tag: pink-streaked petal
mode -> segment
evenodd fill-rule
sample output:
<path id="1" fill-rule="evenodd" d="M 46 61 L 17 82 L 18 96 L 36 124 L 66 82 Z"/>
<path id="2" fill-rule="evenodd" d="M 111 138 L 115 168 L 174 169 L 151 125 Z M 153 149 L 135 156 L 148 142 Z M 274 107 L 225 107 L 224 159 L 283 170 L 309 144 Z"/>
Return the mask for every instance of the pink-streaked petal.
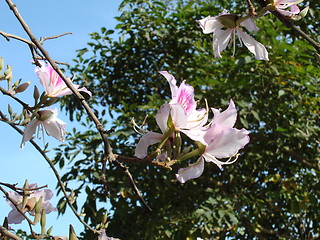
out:
<path id="1" fill-rule="evenodd" d="M 149 132 L 147 133 L 141 137 L 136 147 L 134 156 L 141 159 L 147 156 L 148 154 L 147 149 L 148 151 L 148 147 L 154 144 L 158 143 L 162 140 L 163 136 L 163 134 L 153 132 Z"/>
<path id="2" fill-rule="evenodd" d="M 224 30 L 219 29 L 215 32 L 213 40 L 213 45 L 215 58 L 221 58 L 221 54 L 220 53 L 224 50 L 225 50 L 232 36 L 234 29 L 230 29 Z"/>
<path id="3" fill-rule="evenodd" d="M 211 123 L 212 124 L 217 124 L 228 127 L 233 127 L 236 121 L 237 117 L 237 111 L 234 103 L 230 98 L 230 101 L 229 105 L 227 109 L 221 113 L 220 110 L 221 109 L 216 109 L 212 108 L 213 114 L 214 112 L 214 117 Z"/>
<path id="4" fill-rule="evenodd" d="M 26 125 L 23 136 L 22 141 L 20 147 L 23 148 L 25 144 L 25 142 L 29 141 L 31 138 L 32 140 L 32 138 L 36 131 L 37 126 L 40 125 L 41 122 L 36 119 L 34 119 Z"/>
<path id="5" fill-rule="evenodd" d="M 214 124 L 208 130 L 206 135 L 208 144 L 206 148 L 205 152 L 217 158 L 226 158 L 230 157 L 234 155 L 249 142 L 249 135 L 248 137 L 249 132 L 244 129 L 239 130 L 234 128 L 228 128 L 219 126 Z M 211 141 L 208 141 L 211 135 L 213 137 Z"/>
<path id="6" fill-rule="evenodd" d="M 176 85 L 176 80 L 174 76 L 170 74 L 166 71 L 159 71 L 160 75 L 161 74 L 165 77 L 168 82 L 170 86 L 172 97 L 172 99 L 175 98 L 176 94 L 177 94 L 178 88 Z"/>
<path id="7" fill-rule="evenodd" d="M 179 87 L 177 91 L 176 96 L 171 99 L 170 104 L 180 103 L 184 108 L 187 113 L 189 113 L 195 109 L 196 107 L 196 102 L 194 99 L 194 88 L 191 86 L 187 84 L 186 85 L 184 80 Z"/>
<path id="8" fill-rule="evenodd" d="M 268 57 L 268 53 L 265 47 L 261 43 L 257 41 L 252 37 L 245 33 L 239 28 L 237 28 L 237 31 L 238 35 L 250 52 L 254 54 L 256 59 L 259 60 L 269 60 Z"/>
<path id="9" fill-rule="evenodd" d="M 249 31 L 251 32 L 255 32 L 259 31 L 259 29 L 255 23 L 252 18 L 248 18 L 250 19 L 247 19 L 241 22 L 240 25 L 244 27 Z"/>
<path id="10" fill-rule="evenodd" d="M 211 17 L 209 16 L 203 19 L 199 20 L 198 21 L 200 26 L 204 34 L 208 34 L 213 33 L 218 29 L 224 28 L 223 27 L 223 25 L 215 18 L 217 17 Z"/>
<path id="11" fill-rule="evenodd" d="M 190 164 L 187 168 L 183 168 L 179 169 L 177 174 L 176 175 L 177 180 L 181 183 L 185 183 L 187 181 L 191 179 L 198 178 L 203 173 L 204 167 L 204 161 L 202 157 L 200 157 L 196 163 L 192 164 Z"/>
<path id="12" fill-rule="evenodd" d="M 23 215 L 19 213 L 16 209 L 12 209 L 9 213 L 7 219 L 8 219 L 8 223 L 11 224 L 19 224 L 25 219 Z"/>

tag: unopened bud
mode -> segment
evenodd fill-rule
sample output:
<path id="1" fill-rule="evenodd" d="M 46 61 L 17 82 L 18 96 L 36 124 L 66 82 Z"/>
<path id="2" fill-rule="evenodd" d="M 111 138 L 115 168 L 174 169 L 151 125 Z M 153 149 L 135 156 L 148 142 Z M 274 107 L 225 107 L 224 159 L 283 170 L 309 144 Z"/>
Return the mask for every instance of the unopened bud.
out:
<path id="1" fill-rule="evenodd" d="M 53 227 L 52 225 L 47 231 L 47 235 L 50 235 L 52 231 Z"/>
<path id="2" fill-rule="evenodd" d="M 78 240 L 78 239 L 74 231 L 74 229 L 72 225 L 70 223 L 69 234 L 69 240 Z"/>
<path id="3" fill-rule="evenodd" d="M 46 223 L 46 213 L 45 209 L 42 209 L 41 214 L 41 218 L 40 222 L 41 228 L 41 233 L 43 236 L 46 232 L 46 227 L 45 229 Z"/>
<path id="4" fill-rule="evenodd" d="M 2 71 L 4 67 L 4 58 L 2 57 L 0 57 L 0 71 Z"/>
<path id="5" fill-rule="evenodd" d="M 33 97 L 35 100 L 35 102 L 37 102 L 40 96 L 40 94 L 38 89 L 35 85 L 34 88 Z"/>
<path id="6" fill-rule="evenodd" d="M 23 92 L 28 88 L 31 82 L 31 81 L 24 83 L 18 86 L 15 90 L 16 93 Z"/>
<path id="7" fill-rule="evenodd" d="M 239 17 L 237 15 L 231 14 L 227 14 L 223 15 L 222 15 L 218 17 L 217 16 L 217 20 L 225 27 L 228 28 L 235 28 L 237 27 L 236 22 L 236 21 Z"/>
<path id="8" fill-rule="evenodd" d="M 22 205 L 22 209 L 24 209 L 27 203 L 29 197 L 28 194 L 29 196 L 29 191 L 26 189 L 30 189 L 29 188 L 28 180 L 26 180 L 23 187 L 24 191 L 23 189 L 23 196 Z"/>
<path id="9" fill-rule="evenodd" d="M 26 204 L 25 208 L 27 211 L 31 211 L 34 210 L 35 206 L 36 206 L 36 202 L 37 202 L 35 197 L 31 197 L 33 198 L 29 198 Z"/>
<path id="10" fill-rule="evenodd" d="M 42 207 L 43 197 L 44 196 L 41 196 L 36 203 L 35 208 L 35 213 L 40 213 Z"/>

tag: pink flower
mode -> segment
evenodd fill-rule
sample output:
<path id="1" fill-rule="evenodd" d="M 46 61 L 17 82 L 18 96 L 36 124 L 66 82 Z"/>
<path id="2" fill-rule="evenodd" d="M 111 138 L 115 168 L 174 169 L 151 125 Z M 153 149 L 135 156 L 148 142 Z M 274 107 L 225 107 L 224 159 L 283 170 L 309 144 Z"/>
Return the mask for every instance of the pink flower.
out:
<path id="1" fill-rule="evenodd" d="M 21 147 L 23 147 L 25 143 L 31 139 L 35 133 L 37 128 L 38 127 L 42 126 L 45 130 L 48 135 L 53 137 L 60 141 L 64 141 L 66 123 L 61 120 L 57 118 L 58 113 L 57 109 L 52 110 L 48 109 L 49 110 L 42 110 L 37 112 L 38 115 L 36 119 L 34 119 L 27 124 L 25 128 L 21 145 Z"/>
<path id="2" fill-rule="evenodd" d="M 192 139 L 197 140 L 199 136 L 200 130 L 207 121 L 207 113 L 206 109 L 196 110 L 196 102 L 194 99 L 194 88 L 184 82 L 178 87 L 176 85 L 176 81 L 174 77 L 166 71 L 162 71 L 161 74 L 166 77 L 171 89 L 172 98 L 170 102 L 161 106 L 156 116 L 156 121 L 161 130 L 162 133 L 157 133 L 149 131 L 146 131 L 137 144 L 135 152 L 135 156 L 142 159 L 148 155 L 147 150 L 149 146 L 161 142 L 167 135 L 176 131 L 182 132 Z M 168 125 L 172 123 L 172 127 Z"/>
<path id="3" fill-rule="evenodd" d="M 202 154 L 196 163 L 190 165 L 186 168 L 180 168 L 177 175 L 176 173 L 177 180 L 183 183 L 191 179 L 199 177 L 203 173 L 204 167 L 204 161 L 209 162 L 213 162 L 221 169 L 223 165 L 230 164 L 238 159 L 231 160 L 231 158 L 237 154 L 239 150 L 245 146 L 249 141 L 248 131 L 244 129 L 239 130 L 233 127 L 236 121 L 237 113 L 233 102 L 231 99 L 228 109 L 221 113 L 219 109 L 213 109 L 214 117 L 208 128 L 203 129 L 202 140 L 203 153 Z M 224 162 L 218 159 L 221 158 L 230 158 Z"/>
<path id="4" fill-rule="evenodd" d="M 276 9 L 276 11 L 277 11 L 283 15 L 287 16 L 291 16 L 297 14 L 299 14 L 300 10 L 298 6 L 295 4 L 297 4 L 303 1 L 301 0 L 275 0 L 273 5 Z M 290 10 L 284 10 L 288 8 L 290 8 Z"/>
<path id="5" fill-rule="evenodd" d="M 58 97 L 72 94 L 72 91 L 70 90 L 62 79 L 52 67 L 51 65 L 45 65 L 44 61 L 39 63 L 41 63 L 41 68 L 37 67 L 35 68 L 35 72 L 39 78 L 41 83 L 45 89 L 47 96 L 52 97 Z M 92 96 L 91 92 L 86 89 L 85 87 L 81 88 L 78 88 L 81 86 L 77 85 L 73 85 L 78 91 L 82 92 L 86 92 L 90 97 Z M 71 82 L 70 78 L 69 79 Z"/>
<path id="6" fill-rule="evenodd" d="M 34 197 L 37 202 L 42 196 L 42 206 L 40 210 L 45 209 L 47 215 L 53 211 L 57 211 L 58 210 L 51 205 L 50 200 L 53 196 L 53 194 L 51 190 L 47 189 L 43 189 L 41 190 L 35 190 L 31 192 L 26 205 L 23 210 L 22 208 L 22 204 L 23 196 L 13 191 L 9 191 L 8 193 L 11 200 L 13 200 L 20 210 L 21 209 L 23 213 L 27 212 L 34 217 L 35 213 L 33 209 L 30 210 L 30 206 L 27 204 L 31 203 Z M 9 204 L 12 209 L 9 213 L 8 216 L 8 223 L 11 224 L 19 224 L 25 219 L 23 215 L 18 212 L 16 208 L 12 203 L 11 201 L 7 199 L 7 203 Z M 32 189 L 37 188 L 37 184 L 30 184 L 28 189 Z"/>
<path id="7" fill-rule="evenodd" d="M 249 50 L 250 52 L 254 54 L 256 59 L 261 60 L 268 60 L 268 53 L 266 49 L 262 44 L 246 33 L 242 31 L 241 27 L 236 25 L 236 21 L 239 16 L 230 14 L 225 10 L 216 17 L 207 17 L 198 21 L 203 31 L 203 33 L 208 34 L 213 33 L 213 45 L 214 53 L 216 58 L 221 58 L 221 51 L 225 50 L 231 40 L 233 39 L 234 49 L 235 47 L 235 34 L 237 34 L 239 38 Z M 249 32 L 256 32 L 259 30 L 251 18 L 245 20 L 240 23 L 241 26 L 246 28 Z"/>

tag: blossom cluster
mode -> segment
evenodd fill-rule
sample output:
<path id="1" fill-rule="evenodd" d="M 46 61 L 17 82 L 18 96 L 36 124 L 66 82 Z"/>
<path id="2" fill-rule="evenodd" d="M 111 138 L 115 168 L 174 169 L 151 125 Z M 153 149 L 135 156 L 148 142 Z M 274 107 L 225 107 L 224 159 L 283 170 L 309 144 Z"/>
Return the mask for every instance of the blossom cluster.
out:
<path id="1" fill-rule="evenodd" d="M 213 115 L 213 119 L 208 123 L 208 109 L 197 109 L 197 103 L 194 98 L 194 88 L 183 81 L 178 88 L 176 79 L 166 71 L 159 72 L 165 77 L 170 86 L 172 98 L 169 102 L 161 106 L 156 116 L 156 121 L 162 133 L 158 133 L 151 131 L 144 131 L 143 135 L 136 146 L 135 152 L 135 156 L 139 158 L 145 158 L 148 154 L 148 148 L 152 145 L 159 143 L 158 149 L 160 152 L 158 159 L 161 161 L 171 162 L 171 156 L 173 156 L 174 160 L 180 162 L 200 154 L 198 161 L 185 168 L 181 168 L 176 175 L 178 181 L 183 183 L 191 179 L 199 177 L 202 173 L 204 169 L 204 161 L 214 163 L 221 169 L 223 165 L 233 163 L 237 158 L 237 152 L 249 142 L 249 132 L 245 129 L 238 129 L 234 128 L 237 116 L 237 111 L 234 103 L 231 99 L 228 107 L 224 112 L 219 109 L 211 108 Z M 179 151 L 175 151 L 179 146 L 181 142 L 180 135 L 176 133 L 182 133 L 185 135 L 197 145 L 196 149 L 190 152 Z M 222 158 L 229 158 L 225 161 L 218 160 Z M 172 145 L 172 148 L 168 148 L 167 145 Z"/>
<path id="2" fill-rule="evenodd" d="M 213 34 L 213 42 L 214 56 L 217 58 L 221 58 L 221 52 L 226 49 L 230 42 L 233 43 L 233 50 L 235 53 L 235 36 L 237 35 L 239 39 L 248 49 L 254 55 L 257 60 L 269 60 L 267 51 L 264 45 L 257 41 L 243 30 L 244 27 L 247 31 L 256 33 L 260 30 L 256 25 L 253 18 L 254 16 L 245 16 L 241 17 L 235 14 L 230 14 L 227 10 L 223 10 L 218 16 L 213 17 L 209 16 L 202 19 L 198 21 L 201 28 L 204 34 Z M 290 17 L 299 13 L 300 11 L 299 7 L 296 5 L 303 0 L 274 0 L 266 8 L 261 11 L 269 14 L 271 10 L 272 11 L 276 11 L 280 13 L 285 16 Z M 291 10 L 287 10 L 288 7 Z M 266 11 L 269 9 L 270 11 Z"/>
<path id="3" fill-rule="evenodd" d="M 64 141 L 66 123 L 61 120 L 57 117 L 58 113 L 57 109 L 45 109 L 33 113 L 35 118 L 28 123 L 25 128 L 21 145 L 22 148 L 27 141 L 31 140 L 37 129 L 38 128 L 42 127 L 48 135 L 53 137 L 60 141 Z M 48 65 L 43 62 L 40 62 L 41 66 L 40 68 L 38 67 L 35 68 L 35 72 L 40 80 L 40 84 L 41 83 L 45 89 L 46 97 L 54 98 L 58 97 L 72 94 L 72 91 L 68 88 L 66 84 L 58 74 L 52 67 L 51 65 Z M 86 93 L 91 97 L 92 95 L 90 91 L 83 87 L 81 89 L 79 85 L 72 85 L 78 90 Z M 71 82 L 70 78 L 67 79 Z"/>

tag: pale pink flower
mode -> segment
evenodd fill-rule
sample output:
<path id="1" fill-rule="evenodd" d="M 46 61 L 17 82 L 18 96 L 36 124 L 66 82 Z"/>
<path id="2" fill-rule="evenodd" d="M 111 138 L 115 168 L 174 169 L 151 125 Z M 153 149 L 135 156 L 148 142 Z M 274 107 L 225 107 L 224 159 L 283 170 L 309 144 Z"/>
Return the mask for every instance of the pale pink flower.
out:
<path id="1" fill-rule="evenodd" d="M 62 79 L 52 67 L 51 65 L 46 65 L 44 62 L 40 62 L 41 66 L 40 68 L 38 67 L 35 68 L 35 72 L 39 78 L 41 83 L 45 89 L 47 96 L 52 97 L 58 97 L 72 94 L 72 91 L 70 90 Z M 78 91 L 82 92 L 86 92 L 90 97 L 92 96 L 91 92 L 86 89 L 85 87 L 79 88 L 81 86 L 77 85 L 73 85 Z M 68 79 L 71 81 L 69 77 Z"/>
<path id="2" fill-rule="evenodd" d="M 53 192 L 49 189 L 42 189 L 40 190 L 35 190 L 31 192 L 29 197 L 27 198 L 30 199 L 35 198 L 36 202 L 37 201 L 42 197 L 42 206 L 40 210 L 44 209 L 47 215 L 53 211 L 57 211 L 58 210 L 51 205 L 50 200 L 53 196 Z M 9 194 L 9 198 L 14 201 L 18 208 L 22 210 L 22 212 L 26 213 L 27 211 L 30 215 L 34 216 L 35 214 L 34 210 L 30 210 L 28 204 L 28 200 L 24 209 L 21 209 L 23 207 L 22 206 L 23 196 L 14 191 L 9 191 L 8 194 Z M 7 203 L 9 204 L 12 209 L 9 213 L 8 216 L 8 223 L 11 224 L 19 224 L 25 219 L 23 215 L 20 213 L 18 211 L 11 201 L 7 198 Z M 30 184 L 28 189 L 32 189 L 37 188 L 37 184 Z"/>
<path id="3" fill-rule="evenodd" d="M 234 162 L 237 158 L 235 156 L 241 148 L 243 148 L 249 141 L 248 131 L 244 129 L 239 130 L 233 127 L 237 116 L 235 105 L 231 99 L 228 109 L 221 113 L 219 109 L 212 109 L 214 117 L 208 128 L 203 129 L 202 139 L 201 143 L 205 143 L 204 146 L 204 150 L 202 154 L 196 163 L 190 165 L 186 168 L 181 168 L 176 175 L 178 182 L 179 180 L 182 184 L 188 180 L 199 177 L 202 173 L 204 169 L 204 161 L 209 162 L 213 162 L 221 169 L 223 165 L 230 164 Z M 226 161 L 219 160 L 221 158 L 230 158 Z M 234 157 L 234 160 L 230 160 Z"/>
<path id="4" fill-rule="evenodd" d="M 139 158 L 143 158 L 147 156 L 147 150 L 149 146 L 160 142 L 164 137 L 166 133 L 170 130 L 168 124 L 168 120 L 170 116 L 174 129 L 174 131 L 179 131 L 184 133 L 190 138 L 194 140 L 198 140 L 199 136 L 199 131 L 202 127 L 207 121 L 207 111 L 204 109 L 196 110 L 196 102 L 194 99 L 194 89 L 183 81 L 178 88 L 176 85 L 176 81 L 174 77 L 166 71 L 162 71 L 161 73 L 167 80 L 170 86 L 172 97 L 171 101 L 160 108 L 156 116 L 156 121 L 161 130 L 162 133 L 157 133 L 148 131 L 142 136 L 137 145 L 135 152 L 135 156 Z"/>
<path id="5" fill-rule="evenodd" d="M 300 10 L 297 4 L 303 1 L 301 0 L 275 0 L 273 4 L 273 5 L 276 9 L 276 11 L 277 11 L 283 15 L 287 16 L 291 16 L 294 15 L 299 14 Z M 290 10 L 286 10 L 286 9 L 290 8 Z"/>
<path id="6" fill-rule="evenodd" d="M 64 141 L 66 123 L 61 120 L 57 118 L 58 113 L 57 109 L 52 110 L 48 109 L 49 110 L 42 110 L 37 112 L 38 116 L 27 124 L 25 128 L 21 145 L 21 147 L 23 147 L 25 143 L 31 139 L 39 127 L 43 127 L 47 134 L 47 135 L 52 136 L 58 140 L 60 141 Z"/>
<path id="7" fill-rule="evenodd" d="M 229 14 L 228 11 L 225 10 L 216 17 L 207 17 L 198 21 L 203 31 L 203 33 L 208 34 L 213 33 L 213 44 L 214 54 L 216 58 L 222 58 L 220 53 L 228 47 L 229 42 L 233 40 L 234 47 L 235 49 L 235 35 L 237 34 L 239 38 L 249 50 L 250 52 L 254 54 L 257 60 L 268 60 L 268 53 L 266 49 L 262 44 L 246 33 L 242 30 L 241 26 L 246 28 L 249 32 L 257 32 L 259 29 L 251 18 L 245 20 L 240 23 L 240 26 L 237 26 L 235 22 L 238 16 Z"/>
<path id="8" fill-rule="evenodd" d="M 121 239 L 117 239 L 112 237 L 108 237 L 105 231 L 105 229 L 104 229 L 100 232 L 102 233 L 98 236 L 98 240 L 119 240 Z"/>

